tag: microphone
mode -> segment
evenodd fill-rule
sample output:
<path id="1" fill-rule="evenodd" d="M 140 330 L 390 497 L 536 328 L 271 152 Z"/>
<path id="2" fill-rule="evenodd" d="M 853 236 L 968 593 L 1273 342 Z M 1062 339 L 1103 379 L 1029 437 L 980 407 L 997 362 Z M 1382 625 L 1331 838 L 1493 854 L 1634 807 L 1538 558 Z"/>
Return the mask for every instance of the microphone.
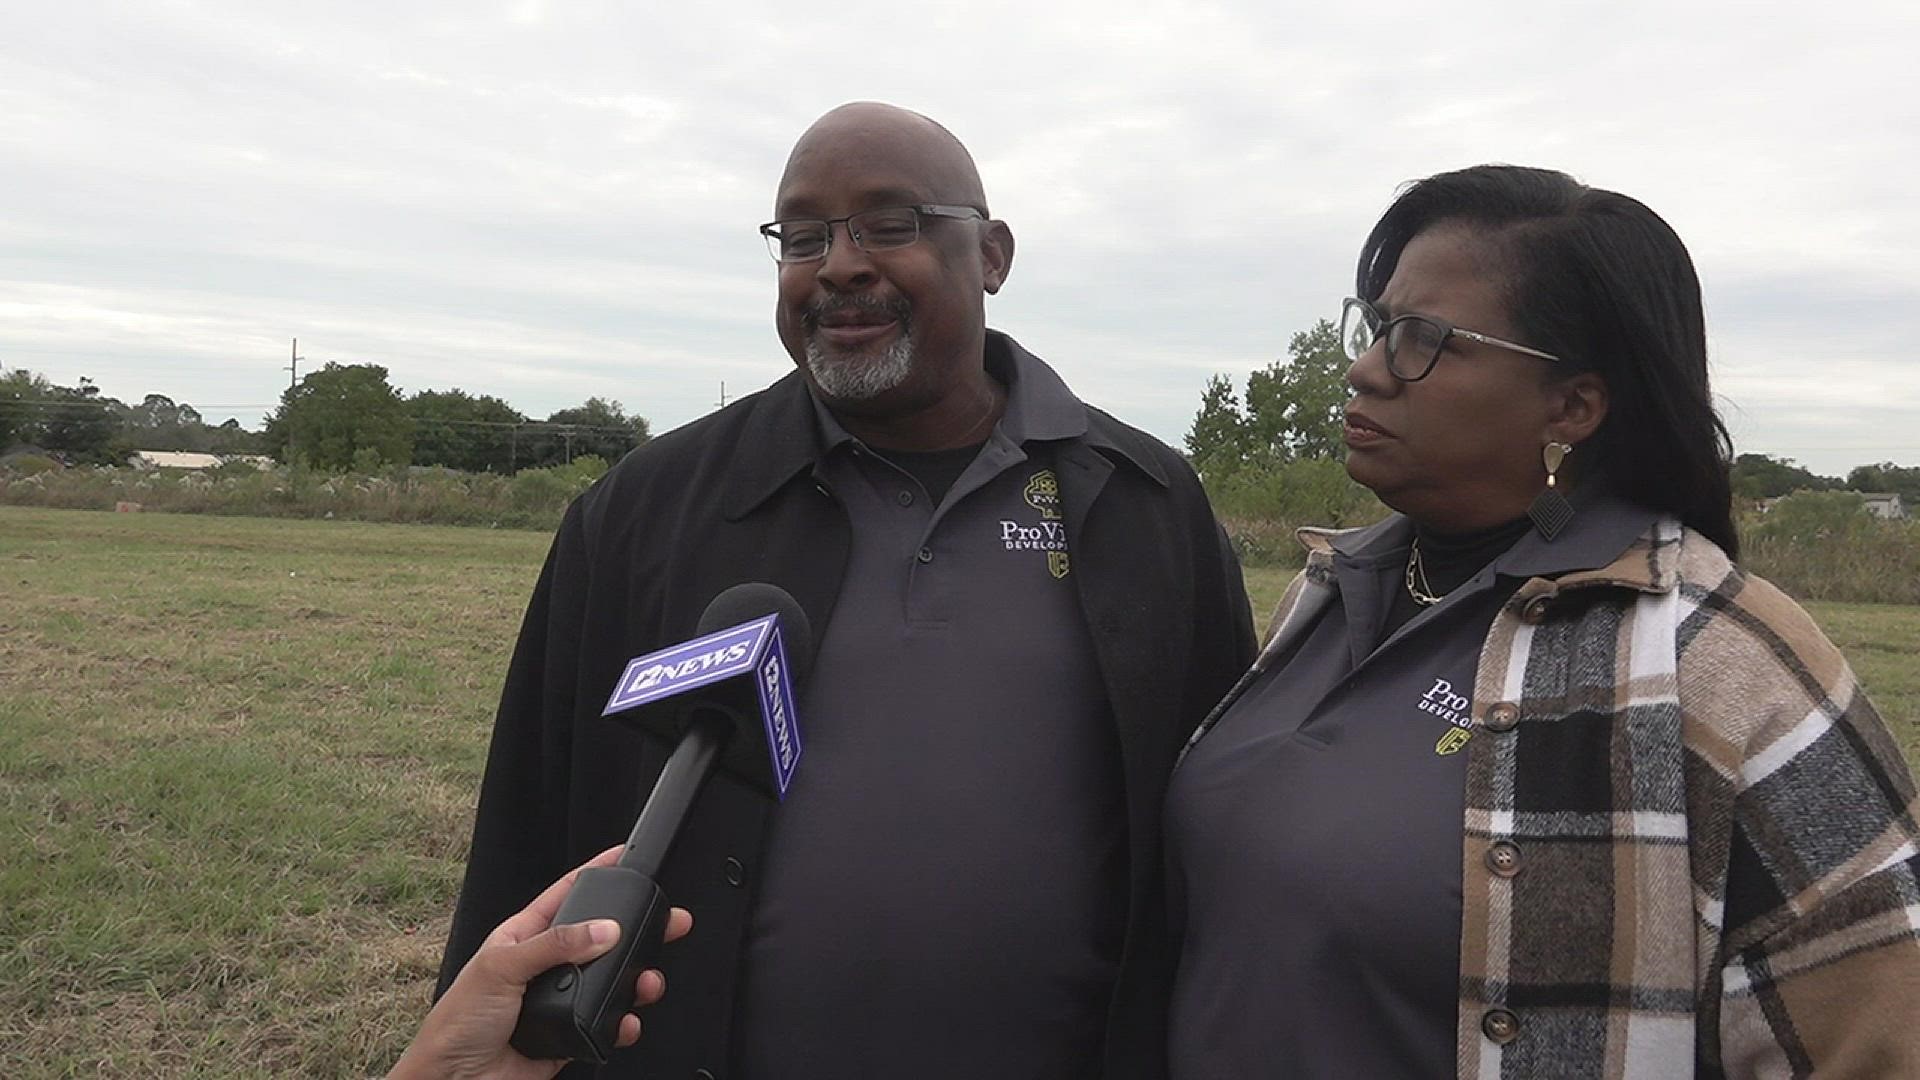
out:
<path id="1" fill-rule="evenodd" d="M 771 584 L 745 583 L 720 592 L 702 613 L 694 640 L 633 659 L 624 670 L 601 715 L 634 712 L 625 719 L 676 741 L 615 865 L 582 870 L 553 921 L 556 925 L 609 917 L 621 923 L 621 938 L 613 950 L 587 963 L 559 965 L 529 982 L 510 1045 L 532 1059 L 575 1059 L 603 1065 L 613 1049 L 621 1017 L 632 1009 L 637 974 L 651 966 L 661 947 L 670 906 L 655 879 L 706 777 L 718 767 L 783 800 L 802 750 L 794 702 L 795 673 L 810 670 L 812 643 L 807 616 L 787 592 Z"/>

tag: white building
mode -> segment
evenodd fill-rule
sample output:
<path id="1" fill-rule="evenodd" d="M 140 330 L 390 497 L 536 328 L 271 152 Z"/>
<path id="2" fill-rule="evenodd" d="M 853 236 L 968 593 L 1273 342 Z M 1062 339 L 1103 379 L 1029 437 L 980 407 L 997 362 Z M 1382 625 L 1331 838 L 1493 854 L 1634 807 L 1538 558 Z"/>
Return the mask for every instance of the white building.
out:
<path id="1" fill-rule="evenodd" d="M 139 450 L 132 452 L 127 463 L 137 469 L 175 469 L 192 470 L 218 468 L 222 463 L 222 459 L 214 454 L 192 452 Z"/>
<path id="2" fill-rule="evenodd" d="M 1862 493 L 1865 508 L 1877 517 L 1889 520 L 1904 520 L 1910 515 L 1899 493 Z"/>

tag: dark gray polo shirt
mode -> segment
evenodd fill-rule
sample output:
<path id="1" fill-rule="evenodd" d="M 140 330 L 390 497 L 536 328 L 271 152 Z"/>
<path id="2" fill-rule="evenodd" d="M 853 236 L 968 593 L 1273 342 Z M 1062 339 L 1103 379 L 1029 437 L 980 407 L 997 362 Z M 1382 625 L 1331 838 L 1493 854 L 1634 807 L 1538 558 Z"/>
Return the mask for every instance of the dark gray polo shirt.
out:
<path id="1" fill-rule="evenodd" d="M 816 472 L 850 513 L 853 540 L 844 582 L 802 703 L 807 754 L 769 835 L 747 947 L 740 1021 L 742 1065 L 749 1080 L 880 1077 L 1055 1078 L 1094 1075 L 1124 927 L 1126 854 L 1117 737 L 1071 576 L 1072 538 L 1065 536 L 1048 441 L 1085 432 L 1085 409 L 1050 370 L 1024 363 L 1011 371 L 1007 410 L 991 437 L 936 507 L 913 477 L 862 446 L 821 409 L 828 450 Z"/>
<path id="2" fill-rule="evenodd" d="M 1166 810 L 1170 897 L 1183 945 L 1171 1016 L 1170 1050 L 1175 1080 L 1275 1077 L 1438 1077 L 1454 1073 L 1461 907 L 1461 853 L 1465 768 L 1472 690 L 1480 647 L 1499 607 L 1525 579 L 1606 565 L 1652 524 L 1653 513 L 1599 495 L 1582 501 L 1573 524 L 1552 544 L 1529 532 L 1473 578 L 1381 640 L 1392 591 L 1401 588 L 1412 527 L 1401 517 L 1334 542 L 1338 595 L 1296 651 L 1263 674 L 1194 747 L 1173 775 Z"/>

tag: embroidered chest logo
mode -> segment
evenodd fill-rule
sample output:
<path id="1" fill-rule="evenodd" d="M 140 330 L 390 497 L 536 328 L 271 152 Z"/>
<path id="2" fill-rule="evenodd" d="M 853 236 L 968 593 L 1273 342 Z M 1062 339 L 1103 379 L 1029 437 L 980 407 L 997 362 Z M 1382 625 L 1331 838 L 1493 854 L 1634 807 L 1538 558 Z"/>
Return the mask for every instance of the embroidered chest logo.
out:
<path id="1" fill-rule="evenodd" d="M 1045 553 L 1048 570 L 1054 578 L 1061 579 L 1068 575 L 1070 568 L 1066 531 L 1059 509 L 1059 491 L 1057 477 L 1049 468 L 1035 473 L 1030 477 L 1022 492 L 1024 502 L 1039 514 L 1039 520 L 1031 524 L 1005 518 L 999 522 L 1001 542 L 1007 551 L 1031 550 Z"/>
<path id="2" fill-rule="evenodd" d="M 1436 678 L 1431 688 L 1419 699 L 1418 708 L 1447 722 L 1449 727 L 1435 744 L 1434 753 L 1443 756 L 1454 754 L 1466 746 L 1472 734 L 1472 723 L 1469 715 L 1471 703 L 1469 698 L 1455 692 L 1451 683 L 1446 679 Z"/>

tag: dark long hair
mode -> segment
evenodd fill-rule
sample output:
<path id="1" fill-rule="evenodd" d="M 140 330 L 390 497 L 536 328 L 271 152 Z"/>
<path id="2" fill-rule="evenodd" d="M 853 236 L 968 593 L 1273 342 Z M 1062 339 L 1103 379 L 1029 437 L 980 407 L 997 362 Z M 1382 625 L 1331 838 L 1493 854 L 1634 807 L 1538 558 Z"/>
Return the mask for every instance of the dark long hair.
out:
<path id="1" fill-rule="evenodd" d="M 1503 255 L 1509 272 L 1506 302 L 1525 343 L 1560 356 L 1563 372 L 1596 371 L 1609 386 L 1610 412 L 1581 455 L 1589 472 L 1600 471 L 1619 494 L 1652 508 L 1669 512 L 1735 557 L 1739 548 L 1732 518 L 1729 468 L 1731 441 L 1710 394 L 1703 310 L 1698 280 L 1690 255 L 1670 226 L 1643 203 L 1615 192 L 1588 187 L 1555 170 L 1489 165 L 1435 175 L 1406 188 L 1375 225 L 1362 250 L 1357 269 L 1357 295 L 1373 301 L 1381 295 L 1407 243 L 1419 233 L 1442 223 L 1467 225 Z"/>

